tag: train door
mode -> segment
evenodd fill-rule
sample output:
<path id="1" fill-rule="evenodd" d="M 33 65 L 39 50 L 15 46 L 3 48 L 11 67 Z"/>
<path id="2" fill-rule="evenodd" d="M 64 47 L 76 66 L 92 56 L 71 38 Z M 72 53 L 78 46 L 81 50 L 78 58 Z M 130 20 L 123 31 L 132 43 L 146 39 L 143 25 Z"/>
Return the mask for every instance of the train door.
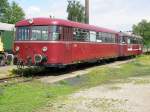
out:
<path id="1" fill-rule="evenodd" d="M 120 42 L 119 51 L 120 56 L 126 56 L 127 46 L 127 41 L 126 43 L 127 39 L 125 36 L 120 36 L 120 40 L 119 38 Z"/>
<path id="2" fill-rule="evenodd" d="M 64 47 L 65 47 L 64 50 L 64 62 L 67 64 L 71 63 L 72 59 L 72 43 L 71 43 L 73 35 L 73 29 L 70 27 L 63 27 L 63 39 L 65 44 Z"/>

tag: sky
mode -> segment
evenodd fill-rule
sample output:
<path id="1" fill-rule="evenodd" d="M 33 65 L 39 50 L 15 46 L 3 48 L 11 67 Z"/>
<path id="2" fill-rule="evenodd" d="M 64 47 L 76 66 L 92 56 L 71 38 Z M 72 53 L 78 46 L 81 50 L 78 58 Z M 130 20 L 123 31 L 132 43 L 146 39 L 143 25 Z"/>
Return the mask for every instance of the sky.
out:
<path id="1" fill-rule="evenodd" d="M 132 25 L 137 23 L 144 19 L 150 20 L 150 0 L 89 0 L 90 2 L 90 24 L 94 25 L 111 29 L 119 31 L 129 31 L 132 29 Z M 67 19 L 67 15 L 66 11 L 67 5 L 67 0 L 9 0 L 9 2 L 14 1 L 16 1 L 23 9 L 26 15 L 26 18 L 41 17 L 48 17 L 51 15 L 55 17 L 56 18 Z M 80 1 L 84 6 L 84 0 L 79 0 Z"/>

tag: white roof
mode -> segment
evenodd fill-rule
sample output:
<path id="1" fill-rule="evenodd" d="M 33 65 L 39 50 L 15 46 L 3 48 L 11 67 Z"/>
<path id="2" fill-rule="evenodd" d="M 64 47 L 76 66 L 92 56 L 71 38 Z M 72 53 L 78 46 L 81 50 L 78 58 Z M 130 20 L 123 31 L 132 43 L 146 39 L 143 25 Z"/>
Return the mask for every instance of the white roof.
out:
<path id="1" fill-rule="evenodd" d="M 15 26 L 14 24 L 1 23 L 0 21 L 0 30 L 9 31 L 10 31 L 14 30 Z"/>
<path id="2" fill-rule="evenodd" d="M 144 38 L 138 35 L 133 34 L 133 32 L 120 32 L 120 35 L 124 36 L 122 35 L 129 36 L 137 38 L 142 38 L 140 39 Z"/>

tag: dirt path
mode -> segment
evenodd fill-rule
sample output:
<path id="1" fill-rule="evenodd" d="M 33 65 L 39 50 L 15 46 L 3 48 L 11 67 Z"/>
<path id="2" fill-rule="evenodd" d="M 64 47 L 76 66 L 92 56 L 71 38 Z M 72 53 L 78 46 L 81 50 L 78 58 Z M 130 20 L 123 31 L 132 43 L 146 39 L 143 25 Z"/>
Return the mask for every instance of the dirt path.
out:
<path id="1" fill-rule="evenodd" d="M 139 78 L 132 78 L 127 81 L 121 81 L 121 83 L 111 84 L 103 85 L 95 87 L 85 90 L 78 92 L 67 97 L 68 98 L 64 98 L 59 102 L 53 102 L 52 104 L 48 104 L 48 106 L 44 109 L 42 109 L 42 112 L 150 112 L 150 77 L 141 77 Z"/>
<path id="2" fill-rule="evenodd" d="M 3 66 L 5 67 L 0 67 L 0 79 L 4 78 L 9 77 L 10 73 L 11 70 L 16 68 L 16 66 Z"/>

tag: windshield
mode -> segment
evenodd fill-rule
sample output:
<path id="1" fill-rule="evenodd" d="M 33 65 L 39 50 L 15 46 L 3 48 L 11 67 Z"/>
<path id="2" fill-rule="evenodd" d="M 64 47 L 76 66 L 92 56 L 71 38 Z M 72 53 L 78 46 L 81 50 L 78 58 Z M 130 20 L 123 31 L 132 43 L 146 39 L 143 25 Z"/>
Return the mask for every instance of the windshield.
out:
<path id="1" fill-rule="evenodd" d="M 30 28 L 28 27 L 19 27 L 21 28 L 17 28 L 17 35 L 16 40 L 29 40 L 30 38 Z"/>
<path id="2" fill-rule="evenodd" d="M 48 40 L 48 26 L 33 26 L 31 29 L 31 39 L 29 40 Z"/>
<path id="3" fill-rule="evenodd" d="M 60 27 L 58 26 L 33 26 L 29 27 L 18 27 L 17 30 L 16 40 L 21 41 L 29 40 L 40 41 L 52 40 L 53 41 L 60 40 Z"/>
<path id="4" fill-rule="evenodd" d="M 55 26 L 51 26 L 49 32 L 50 30 L 49 34 L 50 40 L 56 41 L 54 40 L 60 40 L 60 35 L 61 27 Z"/>

